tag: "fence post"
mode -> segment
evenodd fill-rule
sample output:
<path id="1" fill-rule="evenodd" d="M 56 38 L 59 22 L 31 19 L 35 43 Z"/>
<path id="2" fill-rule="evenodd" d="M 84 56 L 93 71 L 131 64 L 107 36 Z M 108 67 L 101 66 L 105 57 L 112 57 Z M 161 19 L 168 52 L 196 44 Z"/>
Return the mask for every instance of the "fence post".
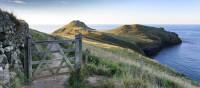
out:
<path id="1" fill-rule="evenodd" d="M 85 52 L 85 64 L 89 64 L 88 63 L 89 56 L 88 56 L 90 53 L 89 49 L 86 49 Z"/>
<path id="2" fill-rule="evenodd" d="M 27 79 L 27 83 L 30 83 L 31 82 L 32 74 L 32 62 L 31 49 L 31 41 L 32 41 L 30 36 L 29 34 L 26 38 L 25 43 L 25 52 L 24 65 L 25 74 Z"/>
<path id="3" fill-rule="evenodd" d="M 75 35 L 75 48 L 76 46 L 75 53 L 75 69 L 76 71 L 80 70 L 82 62 L 82 35 L 79 33 Z"/>
<path id="4" fill-rule="evenodd" d="M 28 44 L 29 48 L 28 49 L 29 53 L 28 51 L 29 56 L 28 59 L 28 63 L 29 67 L 28 65 L 29 71 L 28 69 L 29 81 L 28 79 L 29 83 L 32 81 L 32 51 L 31 53 L 32 49 L 32 45 L 31 41 L 32 43 L 32 38 L 30 37 L 29 36 L 28 42 L 29 42 Z"/>

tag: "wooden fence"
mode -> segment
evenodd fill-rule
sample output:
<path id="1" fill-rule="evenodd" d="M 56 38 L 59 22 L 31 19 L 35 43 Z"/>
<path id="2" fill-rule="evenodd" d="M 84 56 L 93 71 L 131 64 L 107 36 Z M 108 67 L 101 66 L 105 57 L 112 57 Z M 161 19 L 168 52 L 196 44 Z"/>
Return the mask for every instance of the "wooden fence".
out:
<path id="1" fill-rule="evenodd" d="M 82 62 L 82 38 L 81 34 L 77 34 L 76 36 L 75 34 L 75 39 L 69 40 L 54 40 L 38 41 L 34 41 L 29 35 L 26 39 L 25 47 L 26 45 L 24 64 L 24 70 L 29 83 L 33 81 L 32 80 L 36 79 L 38 77 L 36 77 L 38 73 L 41 73 L 41 71 L 50 71 L 48 72 L 52 74 L 50 75 L 66 74 L 64 73 L 59 73 L 60 69 L 63 68 L 69 68 L 71 72 L 72 71 L 76 71 L 80 70 Z M 48 65 L 56 61 L 60 61 L 59 66 L 57 67 L 51 67 Z M 63 57 L 60 59 L 56 59 L 50 55 L 55 54 L 53 53 L 58 53 Z M 69 57 L 68 58 L 67 53 L 71 53 L 69 52 L 74 52 L 74 57 Z M 43 50 L 39 50 L 38 47 L 43 45 L 44 46 Z M 33 60 L 37 55 L 41 57 L 36 57 L 40 59 L 38 60 Z M 72 47 L 65 48 L 63 47 L 66 46 L 70 46 Z M 34 52 L 38 53 L 36 55 L 32 55 L 36 53 Z M 64 63 L 67 66 L 63 66 Z M 45 66 L 46 66 L 46 68 L 42 68 Z M 50 76 L 49 74 L 48 76 Z"/>

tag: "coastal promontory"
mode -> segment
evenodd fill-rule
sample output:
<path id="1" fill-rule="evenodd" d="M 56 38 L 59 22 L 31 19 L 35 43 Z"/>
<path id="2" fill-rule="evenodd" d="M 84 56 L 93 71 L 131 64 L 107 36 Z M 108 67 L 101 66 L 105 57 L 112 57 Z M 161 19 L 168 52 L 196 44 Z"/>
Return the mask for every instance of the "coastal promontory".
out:
<path id="1" fill-rule="evenodd" d="M 111 44 L 116 45 L 123 47 L 132 49 L 144 54 L 148 56 L 150 56 L 154 55 L 160 51 L 162 49 L 166 47 L 174 45 L 179 44 L 182 42 L 178 35 L 176 33 L 167 31 L 163 28 L 159 28 L 155 27 L 142 25 L 138 24 L 127 25 L 123 25 L 119 27 L 105 31 L 99 31 L 93 28 L 88 27 L 85 23 L 77 20 L 75 21 L 73 21 L 59 29 L 54 32 L 53 35 L 57 35 L 66 36 L 75 35 L 76 32 L 78 32 L 82 33 L 85 38 L 93 40 Z"/>

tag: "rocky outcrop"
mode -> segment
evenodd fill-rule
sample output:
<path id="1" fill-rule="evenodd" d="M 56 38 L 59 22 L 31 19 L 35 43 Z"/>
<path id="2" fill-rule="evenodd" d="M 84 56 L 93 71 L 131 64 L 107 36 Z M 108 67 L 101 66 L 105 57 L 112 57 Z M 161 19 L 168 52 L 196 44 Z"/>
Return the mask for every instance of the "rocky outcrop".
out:
<path id="1" fill-rule="evenodd" d="M 163 48 L 174 45 L 178 44 L 182 42 L 178 35 L 176 33 L 167 31 L 163 28 L 159 28 L 148 26 L 135 24 L 133 25 L 125 25 L 115 29 L 111 30 L 108 31 L 108 32 L 119 36 L 125 38 L 123 39 L 128 39 L 135 42 L 144 52 L 147 56 L 155 55 L 157 53 Z"/>
<path id="2" fill-rule="evenodd" d="M 23 69 L 22 65 L 22 61 L 24 57 L 23 52 L 24 44 L 24 40 L 26 35 L 29 28 L 27 23 L 24 21 L 16 19 L 16 17 L 9 13 L 4 11 L 0 10 L 0 85 L 1 83 L 0 88 L 4 88 L 6 86 L 7 86 L 6 88 L 14 88 L 16 81 L 15 83 L 15 79 L 17 75 L 22 73 L 22 69 Z"/>
<path id="3" fill-rule="evenodd" d="M 160 50 L 169 46 L 171 46 L 179 44 L 182 42 L 181 40 L 176 33 L 170 32 L 166 32 L 167 37 L 163 38 L 158 38 L 157 41 L 151 43 L 144 46 L 141 46 L 141 47 L 146 54 L 147 55 L 149 56 L 157 54 Z"/>

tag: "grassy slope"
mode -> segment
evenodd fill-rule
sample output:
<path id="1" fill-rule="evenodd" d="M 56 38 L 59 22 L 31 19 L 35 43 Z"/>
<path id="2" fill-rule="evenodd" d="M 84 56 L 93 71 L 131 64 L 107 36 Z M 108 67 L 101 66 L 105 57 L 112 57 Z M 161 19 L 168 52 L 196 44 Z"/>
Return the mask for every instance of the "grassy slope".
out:
<path id="1" fill-rule="evenodd" d="M 50 40 L 57 39 L 64 39 L 64 38 L 57 36 L 50 35 L 36 30 L 32 29 L 31 28 L 31 32 L 30 30 L 32 37 L 32 39 L 36 41 Z"/>
<path id="2" fill-rule="evenodd" d="M 86 38 L 93 40 L 96 40 L 97 41 L 106 43 L 119 46 L 126 48 L 129 48 L 134 50 L 140 53 L 144 53 L 143 52 L 140 48 L 139 49 L 136 43 L 135 42 L 131 42 L 127 41 L 126 40 L 121 38 L 117 36 L 116 37 L 113 35 L 108 33 L 100 32 L 93 32 L 88 34 L 87 33 Z"/>
<path id="3" fill-rule="evenodd" d="M 95 75 L 104 76 L 106 77 L 96 83 L 90 84 L 85 83 L 85 81 L 80 82 L 71 78 L 71 85 L 75 88 L 80 88 L 78 87 L 85 88 L 92 87 L 99 88 L 200 88 L 200 86 L 192 81 L 181 74 L 167 67 L 160 64 L 159 63 L 132 50 L 117 46 L 108 44 L 103 44 L 105 45 L 101 46 L 102 42 L 89 43 L 85 40 L 84 49 L 88 49 L 90 51 L 89 58 L 87 61 L 88 63 L 83 67 L 82 72 L 82 77 L 86 79 L 92 75 Z M 75 82 L 75 85 L 72 84 Z"/>
<path id="4" fill-rule="evenodd" d="M 184 75 L 177 72 L 167 67 L 162 65 L 151 59 L 141 54 L 141 50 L 137 48 L 137 44 L 143 45 L 150 44 L 154 41 L 158 40 L 157 36 L 161 36 L 164 40 L 167 35 L 163 34 L 164 33 L 162 29 L 157 29 L 161 31 L 157 35 L 155 31 L 148 32 L 145 27 L 141 29 L 139 33 L 137 29 L 131 31 L 130 33 L 125 35 L 118 30 L 116 31 L 111 31 L 112 33 L 108 32 L 86 31 L 81 30 L 80 32 L 84 35 L 84 54 L 86 49 L 91 53 L 83 55 L 88 55 L 89 59 L 84 61 L 88 61 L 83 67 L 79 75 L 73 73 L 71 76 L 69 81 L 72 88 L 94 88 L 92 87 L 99 88 L 200 88 L 200 86 L 184 76 Z M 61 33 L 53 34 L 60 35 L 67 38 L 75 33 L 75 28 L 77 32 L 80 29 L 84 29 L 81 27 L 74 27 L 64 27 Z M 103 78 L 95 83 L 89 83 L 85 80 L 92 75 L 104 76 Z M 141 31 L 146 31 L 142 33 Z M 156 28 L 151 28 L 154 29 Z"/>
<path id="5" fill-rule="evenodd" d="M 81 33 L 83 36 L 84 34 L 84 38 L 88 40 L 96 41 L 97 42 L 101 42 L 105 43 L 119 46 L 132 49 L 140 53 L 144 54 L 144 53 L 138 46 L 135 42 L 125 41 L 127 40 L 123 39 L 119 36 L 118 36 L 108 33 L 96 31 L 93 28 L 92 31 L 88 31 L 87 29 L 91 30 L 90 29 L 92 28 L 85 27 L 87 28 L 79 27 L 74 26 L 76 27 L 71 26 L 75 23 L 70 24 L 72 23 L 69 24 L 58 30 L 53 33 L 53 35 L 56 35 L 66 37 L 68 38 L 70 36 L 74 36 L 75 32 L 77 32 L 77 31 Z"/>
<path id="6" fill-rule="evenodd" d="M 38 30 L 31 29 L 30 34 L 31 32 L 32 38 L 34 41 L 39 41 L 54 40 L 60 40 L 64 39 L 64 38 L 57 36 L 53 36 L 42 32 L 36 31 Z M 32 52 L 33 56 L 32 54 L 33 57 L 31 58 L 35 61 L 40 60 L 43 58 L 43 55 L 47 50 L 48 45 L 46 44 L 37 44 L 31 47 L 34 47 L 32 48 L 33 54 Z M 48 59 L 51 59 L 53 57 L 50 55 L 49 54 Z"/>
<path id="7" fill-rule="evenodd" d="M 88 39 L 84 39 L 84 52 L 87 48 L 90 52 L 90 54 L 86 54 L 89 56 L 88 63 L 84 65 L 83 69 L 81 71 L 82 75 L 77 79 L 83 78 L 81 82 L 76 79 L 74 79 L 73 75 L 71 76 L 70 81 L 71 87 L 76 88 L 86 88 L 91 87 L 91 88 L 95 87 L 100 88 L 114 88 L 112 87 L 119 88 L 168 88 L 198 88 L 199 86 L 183 76 L 183 75 L 172 70 L 162 65 L 161 65 L 155 61 L 136 52 L 132 50 L 107 43 L 103 42 L 99 42 Z M 85 84 L 85 78 L 86 80 L 88 76 L 89 77 L 93 75 L 97 75 L 104 76 L 105 78 L 101 80 L 97 81 L 97 83 L 93 84 L 91 84 L 87 82 Z M 46 39 L 48 39 L 50 36 L 41 32 L 33 31 L 33 38 L 41 40 Z"/>

